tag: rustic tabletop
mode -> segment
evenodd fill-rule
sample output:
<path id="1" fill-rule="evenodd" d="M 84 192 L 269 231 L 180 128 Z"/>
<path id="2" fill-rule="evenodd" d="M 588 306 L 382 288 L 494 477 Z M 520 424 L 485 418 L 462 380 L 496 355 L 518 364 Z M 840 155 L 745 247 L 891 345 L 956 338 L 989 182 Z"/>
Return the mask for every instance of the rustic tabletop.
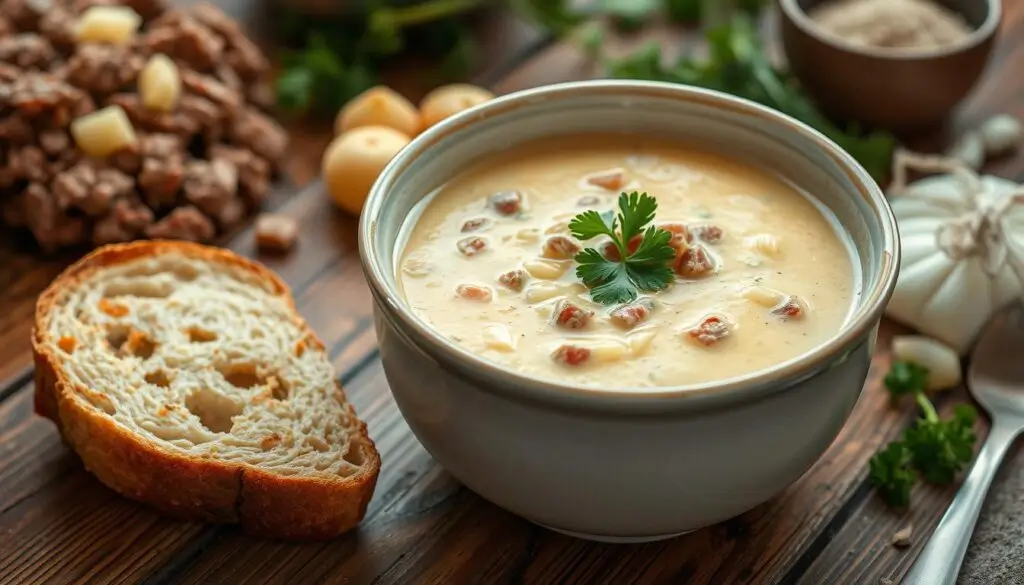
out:
<path id="1" fill-rule="evenodd" d="M 249 227 L 221 243 L 271 266 L 292 286 L 300 310 L 325 342 L 348 393 L 381 452 L 383 469 L 365 520 L 358 530 L 327 543 L 296 544 L 247 538 L 234 528 L 169 520 L 103 487 L 62 443 L 52 423 L 33 415 L 29 335 L 36 296 L 71 258 L 40 259 L 8 243 L 0 248 L 0 507 L 0 584 L 68 583 L 354 583 L 408 584 L 521 583 L 870 584 L 899 581 L 953 496 L 955 488 L 919 487 L 908 513 L 889 512 L 866 484 L 867 461 L 877 448 L 898 435 L 912 421 L 912 413 L 891 408 L 879 381 L 888 364 L 887 342 L 898 327 L 884 323 L 876 363 L 860 401 L 837 441 L 805 476 L 776 498 L 734 520 L 669 541 L 643 545 L 604 545 L 575 540 L 534 526 L 480 499 L 437 466 L 412 435 L 395 406 L 380 366 L 370 314 L 370 295 L 360 269 L 355 239 L 356 220 L 334 211 L 316 178 L 322 149 L 330 137 L 323 124 L 294 124 L 288 186 L 279 189 L 267 206 L 297 219 L 303 227 L 300 248 L 288 256 L 259 256 Z M 481 15 L 476 25 L 486 57 L 474 80 L 500 93 L 595 75 L 583 55 L 570 44 L 555 42 L 513 17 L 499 11 Z M 1024 584 L 1024 451 L 1012 451 L 993 488 L 960 579 L 962 583 L 997 585 Z M 931 144 L 1000 110 L 1024 116 L 1024 77 L 1013 74 L 1024 66 L 1024 2 L 1008 0 L 999 46 L 985 81 L 947 129 L 924 139 Z M 622 50 L 654 37 L 680 45 L 697 37 L 693 31 L 657 29 L 633 38 L 608 40 Z M 1024 154 L 995 163 L 990 172 L 1019 180 L 1024 179 Z M 425 87 L 407 72 L 396 71 L 394 82 L 413 97 Z M 913 545 L 901 550 L 890 545 L 892 533 L 912 523 Z M 253 1 L 220 2 L 238 17 L 247 17 Z M 963 389 L 946 400 L 963 399 Z"/>

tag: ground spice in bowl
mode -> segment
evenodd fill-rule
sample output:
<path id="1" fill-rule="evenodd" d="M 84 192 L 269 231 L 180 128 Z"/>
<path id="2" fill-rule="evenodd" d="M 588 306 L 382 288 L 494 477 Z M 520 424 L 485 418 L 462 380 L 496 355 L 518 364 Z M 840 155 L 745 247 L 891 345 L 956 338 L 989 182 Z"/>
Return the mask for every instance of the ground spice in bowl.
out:
<path id="1" fill-rule="evenodd" d="M 970 37 L 973 30 L 961 15 L 932 0 L 833 0 L 821 4 L 808 11 L 809 18 L 829 33 L 857 45 L 885 49 L 912 50 L 929 50 L 958 45 Z"/>

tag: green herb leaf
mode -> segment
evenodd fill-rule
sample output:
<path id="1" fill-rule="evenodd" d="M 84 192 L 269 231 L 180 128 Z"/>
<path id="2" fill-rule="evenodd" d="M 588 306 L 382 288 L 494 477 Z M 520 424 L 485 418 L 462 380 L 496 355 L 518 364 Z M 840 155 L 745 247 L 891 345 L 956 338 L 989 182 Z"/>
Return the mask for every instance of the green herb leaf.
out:
<path id="1" fill-rule="evenodd" d="M 594 248 L 585 248 L 574 257 L 578 264 L 576 272 L 578 278 L 589 288 L 593 301 L 604 304 L 617 304 L 635 300 L 641 291 L 652 292 L 663 289 L 671 283 L 673 276 L 670 265 L 676 254 L 670 246 L 671 233 L 652 226 L 644 227 L 653 221 L 657 207 L 656 199 L 646 194 L 634 192 L 630 194 L 622 193 L 619 198 L 619 211 L 617 215 L 589 210 L 575 216 L 569 225 L 572 235 L 583 242 L 601 236 L 609 237 L 619 253 L 620 260 L 611 260 Z M 629 253 L 629 241 L 636 236 L 643 236 L 635 251 Z"/>
<path id="2" fill-rule="evenodd" d="M 582 22 L 586 18 L 585 14 L 570 7 L 571 2 L 567 0 L 509 0 L 511 7 L 526 18 L 533 21 L 540 26 L 558 36 L 564 35 Z"/>
<path id="3" fill-rule="evenodd" d="M 927 388 L 929 373 L 927 369 L 913 362 L 899 361 L 893 363 L 884 380 L 884 384 L 892 395 L 899 396 L 923 392 Z"/>
<path id="4" fill-rule="evenodd" d="M 911 456 L 903 442 L 895 441 L 872 457 L 869 463 L 869 480 L 889 506 L 901 508 L 908 506 L 910 501 L 911 490 L 916 481 L 915 471 L 911 467 Z"/>
<path id="5" fill-rule="evenodd" d="M 645 226 L 653 221 L 657 207 L 657 200 L 645 193 L 642 195 L 635 191 L 629 194 L 622 193 L 619 198 L 619 208 L 618 221 L 621 227 L 622 241 L 627 244 L 634 236 L 639 235 Z"/>
<path id="6" fill-rule="evenodd" d="M 582 241 L 586 241 L 595 237 L 606 235 L 614 239 L 617 237 L 615 233 L 617 223 L 614 214 L 608 213 L 603 214 L 593 210 L 589 210 L 575 216 L 568 225 L 571 233 L 574 237 Z"/>
<path id="7" fill-rule="evenodd" d="M 911 427 L 905 431 L 902 440 L 890 443 L 886 449 L 875 455 L 870 462 L 870 479 L 889 505 L 904 506 L 909 502 L 910 489 L 918 473 L 929 483 L 944 484 L 954 481 L 958 473 L 968 465 L 973 456 L 973 447 L 977 438 L 972 427 L 977 418 L 977 412 L 973 406 L 962 404 L 955 406 L 953 416 L 945 421 L 941 419 L 925 392 L 929 374 L 928 369 L 913 362 L 900 361 L 893 363 L 885 379 L 885 385 L 893 396 L 913 395 L 922 412 L 922 417 Z"/>
<path id="8" fill-rule="evenodd" d="M 599 0 L 597 12 L 611 16 L 619 30 L 630 31 L 641 28 L 659 8 L 659 0 Z"/>
<path id="9" fill-rule="evenodd" d="M 951 483 L 959 472 L 970 462 L 973 456 L 973 447 L 977 437 L 972 428 L 977 416 L 976 410 L 968 405 L 957 405 L 952 418 L 946 421 L 923 418 L 905 432 L 904 442 L 910 454 L 914 467 L 920 471 L 924 479 L 929 483 L 944 484 Z"/>

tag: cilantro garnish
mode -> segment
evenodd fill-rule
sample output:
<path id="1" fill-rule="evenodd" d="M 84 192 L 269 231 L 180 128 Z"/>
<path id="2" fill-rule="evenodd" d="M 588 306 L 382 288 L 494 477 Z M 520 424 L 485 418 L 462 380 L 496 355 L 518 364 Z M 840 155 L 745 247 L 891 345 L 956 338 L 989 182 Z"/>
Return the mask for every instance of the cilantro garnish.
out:
<path id="1" fill-rule="evenodd" d="M 576 275 L 590 289 L 592 300 L 602 304 L 617 304 L 635 300 L 640 292 L 653 292 L 664 289 L 672 282 L 673 274 L 669 264 L 676 254 L 670 245 L 671 233 L 650 225 L 654 218 L 657 207 L 656 199 L 645 193 L 621 194 L 618 201 L 619 214 L 590 210 L 575 216 L 569 225 L 572 235 L 583 242 L 601 236 L 608 236 L 617 250 L 619 259 L 612 260 L 595 248 L 585 248 L 574 257 L 578 265 Z M 629 251 L 629 242 L 638 236 L 642 238 L 634 251 Z"/>
<path id="2" fill-rule="evenodd" d="M 926 368 L 912 362 L 895 362 L 885 378 L 885 386 L 893 396 L 913 395 L 924 415 L 905 431 L 901 440 L 894 441 L 874 456 L 869 463 L 869 479 L 889 505 L 902 508 L 909 504 L 911 490 L 919 474 L 927 483 L 942 484 L 951 483 L 972 458 L 976 435 L 972 429 L 978 413 L 972 406 L 964 404 L 955 406 L 952 418 L 941 420 L 933 405 L 925 393 L 929 374 Z"/>

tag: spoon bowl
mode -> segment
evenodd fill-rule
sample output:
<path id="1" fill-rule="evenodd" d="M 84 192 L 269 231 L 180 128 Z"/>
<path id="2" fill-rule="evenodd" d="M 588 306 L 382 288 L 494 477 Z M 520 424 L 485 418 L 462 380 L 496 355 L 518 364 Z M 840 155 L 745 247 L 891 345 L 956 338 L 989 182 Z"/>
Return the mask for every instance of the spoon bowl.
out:
<path id="1" fill-rule="evenodd" d="M 1018 303 L 996 316 L 985 329 L 974 350 L 968 376 L 968 383 L 974 397 L 988 412 L 1024 417 L 1024 303 Z"/>

